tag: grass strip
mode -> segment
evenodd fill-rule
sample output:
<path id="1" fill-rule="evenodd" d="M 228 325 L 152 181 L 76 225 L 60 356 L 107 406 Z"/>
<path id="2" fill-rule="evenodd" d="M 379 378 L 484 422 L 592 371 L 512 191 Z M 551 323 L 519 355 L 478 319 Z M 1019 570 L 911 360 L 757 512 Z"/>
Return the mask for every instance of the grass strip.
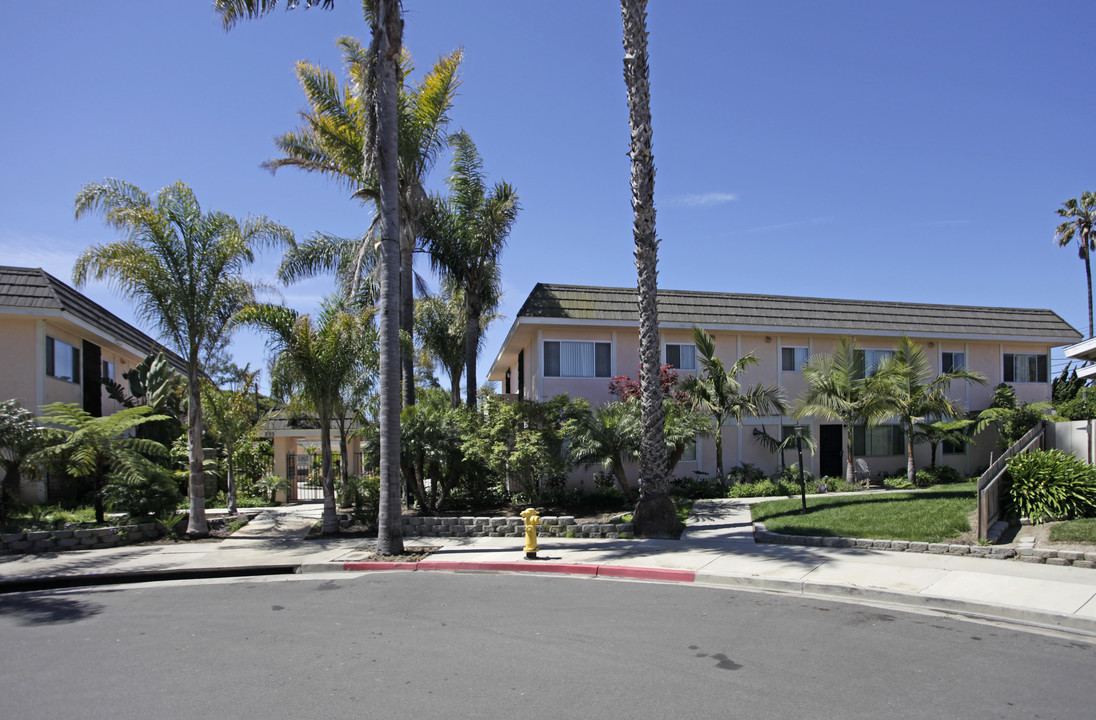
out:
<path id="1" fill-rule="evenodd" d="M 937 542 L 956 537 L 970 530 L 968 515 L 976 509 L 976 488 L 974 482 L 939 486 L 926 491 L 874 494 L 862 496 L 818 497 L 807 498 L 807 514 L 800 514 L 801 503 L 798 498 L 757 503 L 751 506 L 753 521 L 764 523 L 768 530 L 781 534 L 902 540 L 925 542 Z"/>
<path id="2" fill-rule="evenodd" d="M 1051 542 L 1088 543 L 1096 543 L 1096 518 L 1084 518 L 1064 522 L 1053 525 L 1050 529 L 1050 534 L 1049 538 Z"/>

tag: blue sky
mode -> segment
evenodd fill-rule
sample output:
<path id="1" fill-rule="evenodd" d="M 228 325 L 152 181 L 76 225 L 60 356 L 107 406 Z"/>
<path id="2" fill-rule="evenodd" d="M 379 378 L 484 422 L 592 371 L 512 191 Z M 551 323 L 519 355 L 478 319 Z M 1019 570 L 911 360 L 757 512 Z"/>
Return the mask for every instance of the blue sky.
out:
<path id="1" fill-rule="evenodd" d="M 1096 185 L 1091 150 L 1096 99 L 1085 79 L 1094 59 L 1087 40 L 1096 34 L 1091 5 L 1080 2 L 924 2 L 903 6 L 876 2 L 654 2 L 649 18 L 661 288 L 1053 309 L 1083 333 L 1087 327 L 1083 265 L 1074 250 L 1055 247 L 1056 207 Z M 205 209 L 270 216 L 305 237 L 315 230 L 352 236 L 366 228 L 372 214 L 329 180 L 285 169 L 273 177 L 258 164 L 274 155 L 273 137 L 294 127 L 304 101 L 292 69 L 299 58 L 338 69 L 336 37 L 368 35 L 357 2 L 343 0 L 333 12 L 297 9 L 223 31 L 208 2 L 101 1 L 13 3 L 1 28 L 0 264 L 41 266 L 68 282 L 73 260 L 85 247 L 117 238 L 95 218 L 73 221 L 73 198 L 83 184 L 116 176 L 152 192 L 179 179 L 191 185 Z M 485 373 L 521 303 L 536 282 L 625 286 L 635 285 L 619 6 L 613 2 L 522 3 L 511 0 L 405 0 L 405 41 L 421 70 L 457 46 L 466 51 L 451 129 L 466 128 L 479 146 L 489 176 L 513 183 L 524 206 L 503 257 L 504 319 L 490 328 L 480 368 Z M 307 312 L 333 287 L 327 277 L 281 289 L 286 303 Z M 263 364 L 263 338 L 242 332 L 232 346 L 238 363 Z M 133 309 L 107 286 L 92 284 L 86 293 L 130 321 Z M 279 257 L 267 253 L 253 269 L 254 278 L 270 280 Z M 430 185 L 441 190 L 448 157 L 440 160 Z"/>

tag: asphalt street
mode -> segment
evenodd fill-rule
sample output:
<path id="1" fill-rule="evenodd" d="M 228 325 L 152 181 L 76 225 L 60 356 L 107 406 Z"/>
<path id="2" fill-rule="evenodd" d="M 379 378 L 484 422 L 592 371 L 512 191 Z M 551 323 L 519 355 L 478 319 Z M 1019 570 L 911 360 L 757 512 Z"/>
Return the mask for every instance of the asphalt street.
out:
<path id="1" fill-rule="evenodd" d="M 1096 703 L 1096 645 L 1085 640 L 948 617 L 802 597 L 683 585 L 516 575 L 393 572 L 176 583 L 14 594 L 0 597 L 0 708 L 8 718 L 157 718 L 442 717 L 663 718 L 1089 718 Z"/>

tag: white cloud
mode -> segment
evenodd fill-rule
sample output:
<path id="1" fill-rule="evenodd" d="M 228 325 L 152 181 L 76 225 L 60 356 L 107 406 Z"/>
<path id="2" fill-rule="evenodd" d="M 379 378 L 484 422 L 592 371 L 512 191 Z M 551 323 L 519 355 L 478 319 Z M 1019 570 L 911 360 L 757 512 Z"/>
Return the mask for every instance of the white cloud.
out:
<path id="1" fill-rule="evenodd" d="M 670 206 L 691 208 L 698 207 L 711 207 L 737 201 L 738 197 L 734 194 L 717 192 L 712 192 L 708 193 L 674 196 L 670 201 Z"/>
<path id="2" fill-rule="evenodd" d="M 767 231 L 785 229 L 810 225 L 822 224 L 831 222 L 836 218 L 830 217 L 823 217 L 813 219 L 763 226 L 748 229 L 743 232 L 763 232 Z"/>

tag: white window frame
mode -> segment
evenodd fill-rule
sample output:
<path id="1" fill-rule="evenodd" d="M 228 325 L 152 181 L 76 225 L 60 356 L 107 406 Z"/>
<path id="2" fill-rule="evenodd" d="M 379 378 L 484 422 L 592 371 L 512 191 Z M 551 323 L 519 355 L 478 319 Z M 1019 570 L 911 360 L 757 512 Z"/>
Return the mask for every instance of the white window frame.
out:
<path id="1" fill-rule="evenodd" d="M 663 360 L 664 364 L 671 365 L 668 355 L 670 346 L 678 347 L 679 361 L 682 357 L 680 348 L 688 347 L 692 349 L 692 367 L 684 367 L 676 365 L 672 365 L 674 369 L 680 372 L 695 372 L 697 369 L 697 354 L 695 344 L 691 343 L 671 343 L 669 342 L 664 344 L 663 351 Z"/>
<path id="2" fill-rule="evenodd" d="M 966 353 L 963 351 L 941 351 L 940 363 L 941 373 L 955 372 L 967 369 L 966 360 Z M 952 356 L 952 363 L 950 369 L 945 368 L 945 364 L 944 357 L 948 355 Z M 956 355 L 961 356 L 963 362 L 955 363 L 954 358 Z"/>
<path id="3" fill-rule="evenodd" d="M 809 359 L 810 351 L 809 347 L 788 345 L 781 347 L 780 367 L 782 372 L 801 372 L 803 364 Z M 784 368 L 784 353 L 787 349 L 793 351 L 793 369 Z"/>

